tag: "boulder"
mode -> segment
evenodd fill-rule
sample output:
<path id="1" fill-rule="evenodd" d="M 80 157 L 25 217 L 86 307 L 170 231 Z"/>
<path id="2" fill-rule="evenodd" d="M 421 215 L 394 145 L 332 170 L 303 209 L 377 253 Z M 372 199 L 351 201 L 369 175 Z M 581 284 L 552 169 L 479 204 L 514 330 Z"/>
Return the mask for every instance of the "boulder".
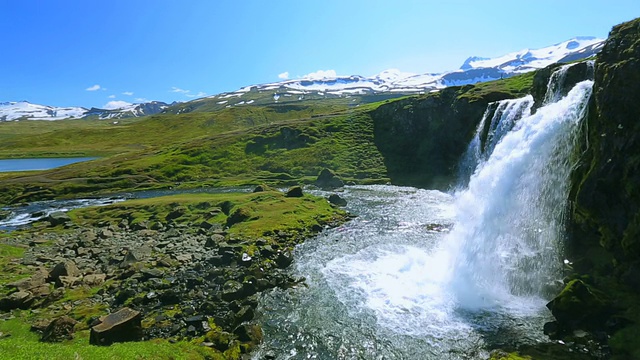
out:
<path id="1" fill-rule="evenodd" d="M 13 293 L 4 298 L 0 299 L 0 311 L 8 311 L 16 309 L 28 309 L 34 301 L 34 298 L 30 292 L 24 291 L 20 291 Z"/>
<path id="2" fill-rule="evenodd" d="M 38 287 L 45 284 L 47 279 L 49 276 L 48 272 L 44 269 L 40 268 L 31 277 L 23 279 L 7 284 L 7 286 L 12 287 L 18 290 L 27 290 L 36 287 Z"/>
<path id="3" fill-rule="evenodd" d="M 328 190 L 343 187 L 345 183 L 330 170 L 325 168 L 320 173 L 313 184 L 322 189 Z"/>
<path id="4" fill-rule="evenodd" d="M 562 330 L 571 331 L 579 329 L 588 330 L 595 330 L 602 329 L 612 309 L 611 304 L 604 294 L 579 279 L 574 279 L 568 283 L 559 295 L 546 305 L 558 321 L 558 325 Z"/>
<path id="5" fill-rule="evenodd" d="M 65 340 L 69 340 L 73 339 L 74 329 L 75 325 L 79 322 L 65 315 L 55 319 L 49 323 L 49 324 L 43 332 L 41 340 L 45 342 L 60 342 Z"/>
<path id="6" fill-rule="evenodd" d="M 71 221 L 71 218 L 64 212 L 54 212 L 50 214 L 45 218 L 45 221 L 48 221 L 52 227 L 65 224 L 66 223 Z"/>
<path id="7" fill-rule="evenodd" d="M 263 338 L 263 334 L 262 330 L 260 326 L 256 324 L 252 324 L 244 323 L 239 326 L 235 329 L 233 333 L 237 336 L 240 341 L 249 342 L 254 343 L 252 344 L 257 344 L 261 342 Z"/>
<path id="8" fill-rule="evenodd" d="M 53 269 L 50 271 L 48 276 L 50 281 L 60 282 L 59 281 L 60 276 L 78 277 L 82 274 L 74 262 L 70 260 L 66 260 L 55 265 Z"/>
<path id="9" fill-rule="evenodd" d="M 100 285 L 104 283 L 106 279 L 106 274 L 90 274 L 85 276 L 84 276 L 83 280 L 84 284 L 91 287 Z"/>
<path id="10" fill-rule="evenodd" d="M 101 323 L 92 327 L 90 334 L 90 344 L 97 345 L 109 345 L 116 342 L 139 341 L 142 337 L 142 332 L 141 321 L 142 317 L 140 312 L 139 312 L 126 307 L 101 319 Z"/>
<path id="11" fill-rule="evenodd" d="M 328 197 L 328 201 L 332 204 L 338 206 L 345 206 L 347 205 L 347 201 L 345 200 L 337 194 L 332 194 Z"/>
<path id="12" fill-rule="evenodd" d="M 301 187 L 299 186 L 294 186 L 290 188 L 289 188 L 285 194 L 285 197 L 302 197 L 303 195 L 303 191 Z"/>

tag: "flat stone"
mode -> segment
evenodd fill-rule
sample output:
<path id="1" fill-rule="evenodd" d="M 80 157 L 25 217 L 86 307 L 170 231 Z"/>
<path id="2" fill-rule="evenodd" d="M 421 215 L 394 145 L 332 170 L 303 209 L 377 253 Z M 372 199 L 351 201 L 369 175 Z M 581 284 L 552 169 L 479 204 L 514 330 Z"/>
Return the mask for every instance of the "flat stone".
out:
<path id="1" fill-rule="evenodd" d="M 90 344 L 97 345 L 109 345 L 115 342 L 140 341 L 142 337 L 142 332 L 141 321 L 142 317 L 140 312 L 139 312 L 126 307 L 101 319 L 101 323 L 92 327 L 90 335 Z"/>

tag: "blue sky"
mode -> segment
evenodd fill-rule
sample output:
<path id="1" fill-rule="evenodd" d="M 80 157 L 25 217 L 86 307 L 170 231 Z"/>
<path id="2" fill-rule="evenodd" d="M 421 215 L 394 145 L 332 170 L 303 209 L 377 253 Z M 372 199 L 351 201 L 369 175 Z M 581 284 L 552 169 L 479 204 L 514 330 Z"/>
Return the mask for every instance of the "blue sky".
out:
<path id="1" fill-rule="evenodd" d="M 640 15 L 640 0 L 468 1 L 287 0 L 268 1 L 184 0 L 95 0 L 0 0 L 0 33 L 2 37 L 0 61 L 0 102 L 26 100 L 35 103 L 58 106 L 102 107 L 110 101 L 139 102 L 149 100 L 186 101 L 197 97 L 235 90 L 246 85 L 280 81 L 278 75 L 286 73 L 292 78 L 321 70 L 334 70 L 340 75 L 372 75 L 389 68 L 415 73 L 438 72 L 457 69 L 468 56 L 492 57 L 527 48 L 540 48 L 578 36 L 606 37 L 612 26 Z"/>

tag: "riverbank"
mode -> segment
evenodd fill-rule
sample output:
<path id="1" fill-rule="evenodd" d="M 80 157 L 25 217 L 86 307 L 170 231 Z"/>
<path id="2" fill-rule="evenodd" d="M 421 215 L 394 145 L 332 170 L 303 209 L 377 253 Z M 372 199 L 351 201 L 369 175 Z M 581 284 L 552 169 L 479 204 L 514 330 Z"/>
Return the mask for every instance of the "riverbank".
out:
<path id="1" fill-rule="evenodd" d="M 2 235 L 2 271 L 0 282 L 4 285 L 0 292 L 0 332 L 7 337 L 0 342 L 2 352 L 15 358 L 22 356 L 20 344 L 29 344 L 30 356 L 45 355 L 49 358 L 66 358 L 72 350 L 84 358 L 111 358 L 122 353 L 122 347 L 107 348 L 90 346 L 87 338 L 102 316 L 127 308 L 140 313 L 137 319 L 141 330 L 129 340 L 167 344 L 147 353 L 135 353 L 138 358 L 173 358 L 176 352 L 185 354 L 185 358 L 238 358 L 261 341 L 262 331 L 253 320 L 257 293 L 276 287 L 285 288 L 296 286 L 304 279 L 292 278 L 284 269 L 292 263 L 292 247 L 328 227 L 337 226 L 348 219 L 347 213 L 333 206 L 325 199 L 305 194 L 296 189 L 286 194 L 259 186 L 254 193 L 188 194 L 128 201 L 107 206 L 78 209 L 66 214 L 52 214 L 29 230 Z M 54 346 L 35 341 L 32 334 L 25 334 L 25 327 L 30 327 L 46 340 L 65 344 Z M 64 316 L 71 318 L 74 325 L 53 330 Z"/>

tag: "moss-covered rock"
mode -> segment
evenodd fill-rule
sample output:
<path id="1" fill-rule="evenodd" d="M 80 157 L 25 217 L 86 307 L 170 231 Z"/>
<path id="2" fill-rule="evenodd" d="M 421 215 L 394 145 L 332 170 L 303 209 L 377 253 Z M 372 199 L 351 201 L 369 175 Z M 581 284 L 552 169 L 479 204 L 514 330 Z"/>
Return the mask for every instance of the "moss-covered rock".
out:
<path id="1" fill-rule="evenodd" d="M 575 279 L 568 283 L 559 295 L 547 304 L 553 315 L 566 330 L 586 329 L 590 330 L 602 328 L 608 316 L 611 312 L 611 303 L 603 293 L 593 288 L 581 280 Z"/>

